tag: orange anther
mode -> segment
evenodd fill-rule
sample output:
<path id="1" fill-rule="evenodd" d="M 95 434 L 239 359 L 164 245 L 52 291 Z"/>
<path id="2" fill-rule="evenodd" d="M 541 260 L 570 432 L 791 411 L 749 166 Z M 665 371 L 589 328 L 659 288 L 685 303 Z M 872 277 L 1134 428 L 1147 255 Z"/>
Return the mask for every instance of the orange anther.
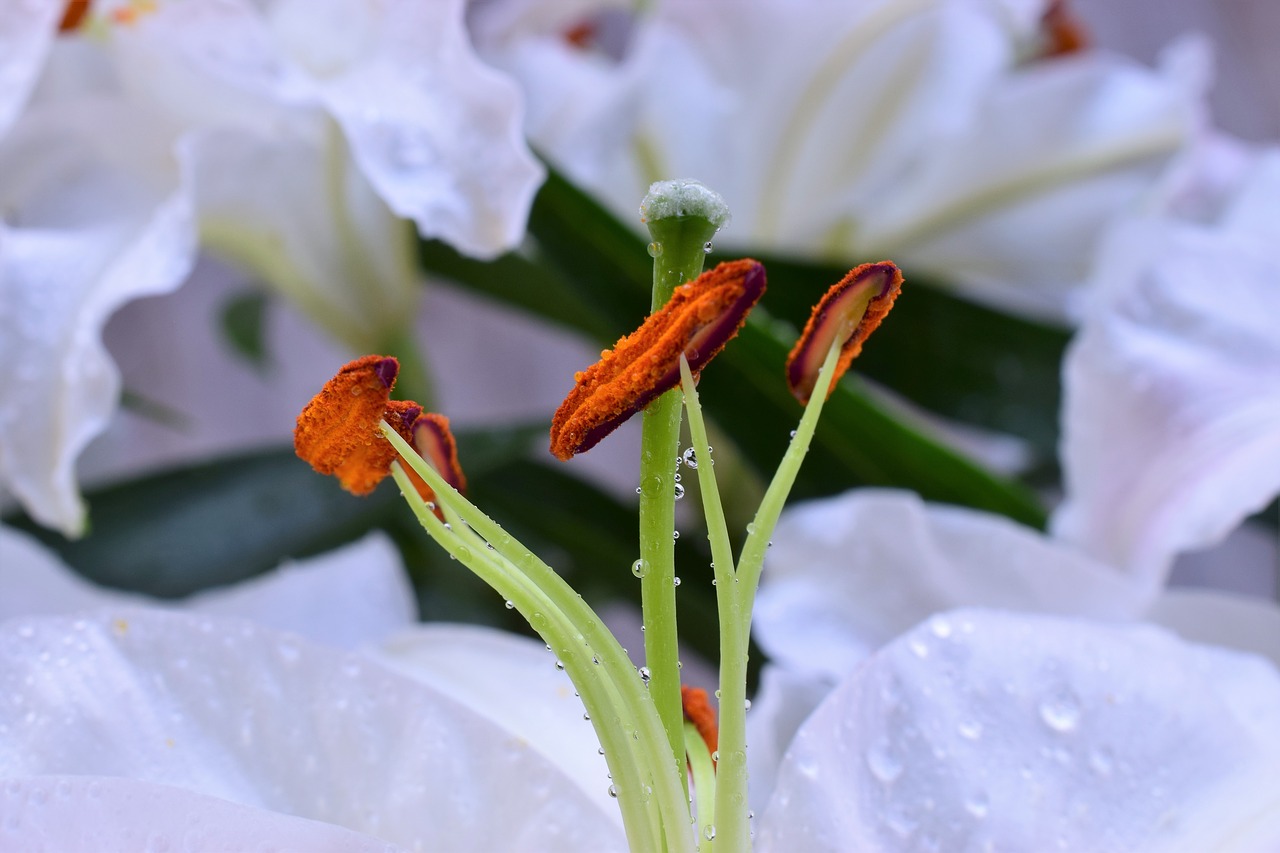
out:
<path id="1" fill-rule="evenodd" d="M 369 355 L 346 364 L 307 405 L 298 418 L 293 439 L 297 455 L 311 464 L 318 473 L 337 476 L 343 487 L 356 495 L 368 494 L 389 472 L 391 462 L 396 458 L 395 450 L 380 433 L 379 424 L 388 408 L 390 394 L 398 371 L 398 362 L 392 357 Z"/>
<path id="2" fill-rule="evenodd" d="M 601 360 L 575 376 L 576 385 L 554 415 L 551 431 L 551 452 L 563 461 L 589 449 L 638 410 L 680 383 L 679 359 L 683 353 L 695 375 L 735 336 L 766 287 L 764 268 L 758 261 L 746 259 L 724 263 L 676 289 L 668 303 L 651 314 L 635 332 L 619 340 L 612 350 L 602 351 Z"/>
<path id="3" fill-rule="evenodd" d="M 699 735 L 704 742 L 709 753 L 713 755 L 718 751 L 718 728 L 716 712 L 712 707 L 706 690 L 681 685 L 681 696 L 684 718 L 693 724 Z"/>
<path id="4" fill-rule="evenodd" d="M 68 32 L 73 31 L 79 27 L 90 10 L 91 0 L 69 0 L 65 6 L 64 13 L 59 26 L 59 32 Z"/>
<path id="5" fill-rule="evenodd" d="M 903 281 L 902 273 L 892 262 L 883 261 L 862 265 L 852 270 L 839 282 L 831 287 L 815 307 L 799 339 L 789 355 L 787 363 L 787 378 L 793 394 L 806 405 L 817 381 L 819 369 L 837 338 L 844 338 L 831 388 L 861 351 L 862 345 L 892 308 Z"/>
<path id="6" fill-rule="evenodd" d="M 1081 51 L 1089 47 L 1089 36 L 1082 21 L 1069 9 L 1066 0 L 1053 0 L 1042 16 L 1041 26 L 1045 41 L 1041 56 L 1046 57 L 1064 56 Z"/>

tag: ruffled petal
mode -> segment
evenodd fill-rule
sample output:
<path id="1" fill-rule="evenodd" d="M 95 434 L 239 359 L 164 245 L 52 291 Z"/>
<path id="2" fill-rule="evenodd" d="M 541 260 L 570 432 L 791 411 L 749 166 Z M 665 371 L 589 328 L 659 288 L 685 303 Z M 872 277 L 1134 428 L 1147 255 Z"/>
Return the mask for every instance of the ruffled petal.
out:
<path id="1" fill-rule="evenodd" d="M 1184 149 L 1201 125 L 1202 82 L 1180 68 L 1154 72 L 1122 57 L 1090 53 L 1062 60 L 1032 64 L 1005 75 L 989 87 L 963 130 L 930 147 L 919 166 L 876 201 L 873 214 L 860 221 L 860 242 L 874 255 L 892 254 L 900 263 L 935 272 L 965 288 L 966 293 L 1006 309 L 1057 320 L 1078 319 L 1080 289 L 1089 277 L 1097 244 L 1120 216 L 1146 202 L 1174 156 Z"/>
<path id="2" fill-rule="evenodd" d="M 920 626 L 886 647 L 850 676 L 803 725 L 780 769 L 778 785 L 758 829 L 760 850 L 935 849 L 1057 849 L 1071 851 L 1273 849 L 1280 844 L 1280 794 L 1273 783 L 1280 754 L 1280 672 L 1262 659 L 1183 643 L 1164 631 L 1144 626 L 1121 627 L 986 611 L 960 611 L 945 616 L 948 632 L 940 635 L 937 622 Z"/>
<path id="3" fill-rule="evenodd" d="M 65 5 L 64 0 L 33 0 L 19 9 L 7 5 L 0 16 L 0 45 L 4 46 L 0 54 L 0 136 L 4 133 L 17 118 L 35 84 L 57 32 L 57 23 Z"/>
<path id="4" fill-rule="evenodd" d="M 41 776 L 8 780 L 0 790 L 0 819 L 5 847 L 17 850 L 92 850 L 104 853 L 125 853 L 142 849 L 217 853 L 230 850 L 305 850 L 320 853 L 390 853 L 398 848 L 370 836 L 330 824 L 248 806 L 170 786 L 129 779 L 87 776 Z"/>
<path id="5" fill-rule="evenodd" d="M 867 489 L 797 506 L 784 512 L 773 537 L 757 602 L 754 625 L 758 641 L 774 661 L 796 672 L 839 679 L 868 654 L 931 614 L 964 606 L 986 606 L 1114 620 L 1135 619 L 1149 602 L 1148 594 L 1118 574 L 1004 518 L 956 507 L 927 505 L 912 493 Z"/>
<path id="6" fill-rule="evenodd" d="M 566 673 L 554 667 L 555 658 L 540 642 L 475 626 L 432 623 L 411 628 L 367 650 L 371 656 L 395 670 L 428 685 L 491 720 L 560 767 L 575 782 L 586 800 L 596 802 L 602 812 L 621 821 L 621 816 L 606 793 L 609 786 L 608 768 L 590 722 L 584 719 L 584 707 Z M 519 702 L 512 702 L 513 695 L 522 697 Z"/>
<path id="7" fill-rule="evenodd" d="M 531 200 L 544 174 L 524 143 L 521 131 L 522 103 L 514 82 L 481 62 L 470 45 L 463 21 L 463 0 L 427 3 L 399 0 L 378 4 L 348 0 L 275 0 L 266 11 L 276 37 L 294 60 L 308 65 L 326 106 L 343 127 L 357 161 L 376 190 L 397 214 L 414 220 L 423 235 L 441 238 L 468 254 L 488 257 L 515 246 L 522 239 Z"/>
<path id="8" fill-rule="evenodd" d="M 385 535 L 376 532 L 355 543 L 307 560 L 286 563 L 272 572 L 227 588 L 210 590 L 170 604 L 210 615 L 246 618 L 266 627 L 295 632 L 316 642 L 346 649 L 375 642 L 415 622 L 416 604 L 397 551 Z M 0 621 L 27 616 L 62 615 L 109 606 L 140 606 L 148 603 L 146 597 L 98 587 L 80 578 L 33 538 L 0 525 Z"/>
<path id="9" fill-rule="evenodd" d="M 522 738 L 432 688 L 356 656 L 337 654 L 312 646 L 295 636 L 258 628 L 247 622 L 123 609 L 75 619 L 12 620 L 0 627 L 0 719 L 9 734 L 0 741 L 0 776 L 74 775 L 126 777 L 289 815 L 336 824 L 411 849 L 615 850 L 626 847 L 615 820 L 585 798 L 564 774 Z M 526 698 L 512 690 L 509 701 L 519 706 Z"/>
<path id="10" fill-rule="evenodd" d="M 1217 225 L 1201 226 L 1158 221 L 1136 221 L 1115 233 L 1101 261 L 1098 300 L 1069 351 L 1064 369 L 1065 390 L 1062 451 L 1067 498 L 1052 522 L 1056 535 L 1151 584 L 1162 581 L 1175 554 L 1214 543 L 1280 492 L 1280 341 L 1269 318 L 1280 316 L 1280 256 L 1274 251 L 1280 230 L 1280 153 L 1260 158 L 1246 189 Z"/>
<path id="11" fill-rule="evenodd" d="M 118 402 L 119 376 L 100 340 L 101 329 L 118 306 L 138 297 L 172 291 L 185 280 L 195 257 L 195 231 L 191 201 L 177 161 L 148 117 L 114 100 L 66 102 L 28 113 L 0 144 L 0 200 L 7 214 L 0 226 L 0 390 L 0 477 L 35 519 L 77 536 L 84 527 L 84 508 L 75 484 L 74 462 L 83 447 L 104 428 Z"/>

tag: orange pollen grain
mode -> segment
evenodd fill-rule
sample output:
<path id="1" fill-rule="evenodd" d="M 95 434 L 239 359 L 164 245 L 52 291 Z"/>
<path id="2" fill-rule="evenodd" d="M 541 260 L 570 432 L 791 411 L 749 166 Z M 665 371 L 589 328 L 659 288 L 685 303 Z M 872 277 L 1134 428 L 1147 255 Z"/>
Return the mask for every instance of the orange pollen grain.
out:
<path id="1" fill-rule="evenodd" d="M 1068 8 L 1067 0 L 1053 0 L 1042 16 L 1041 27 L 1046 41 L 1041 55 L 1046 58 L 1067 55 L 1083 51 L 1089 47 L 1090 39 L 1082 21 Z"/>
<path id="2" fill-rule="evenodd" d="M 381 434 L 379 423 L 388 412 L 389 398 L 399 363 L 391 357 L 369 355 L 344 365 L 340 370 L 305 407 L 298 418 L 294 436 L 295 452 L 319 473 L 336 476 L 345 489 L 357 495 L 367 495 L 389 472 L 391 463 L 396 457 L 395 450 Z"/>
<path id="3" fill-rule="evenodd" d="M 583 49 L 589 47 L 597 35 L 598 29 L 594 21 L 584 20 L 568 28 L 563 35 L 565 41 L 577 48 Z"/>
<path id="4" fill-rule="evenodd" d="M 668 303 L 653 312 L 636 331 L 620 339 L 611 350 L 603 350 L 600 361 L 575 376 L 575 386 L 554 415 L 551 431 L 551 452 L 563 461 L 590 448 L 638 410 L 680 382 L 679 358 L 685 355 L 695 376 L 737 333 L 766 286 L 763 266 L 752 259 L 724 263 L 676 289 Z"/>
<path id="5" fill-rule="evenodd" d="M 800 337 L 788 357 L 786 369 L 788 382 L 793 393 L 802 404 L 807 404 L 817 381 L 819 371 L 829 349 L 841 335 L 848 335 L 843 340 L 835 372 L 827 392 L 829 396 L 839 378 L 847 371 L 852 361 L 860 354 L 863 344 L 893 307 L 903 282 L 902 272 L 890 260 L 859 265 L 829 289 L 815 307 Z M 859 317 L 857 313 L 862 301 L 870 296 L 870 300 Z M 857 322 L 850 332 L 848 324 Z"/>
<path id="6" fill-rule="evenodd" d="M 709 753 L 713 755 L 718 751 L 718 728 L 716 712 L 712 707 L 706 690 L 681 685 L 681 696 L 684 718 L 692 723 L 706 746 Z"/>

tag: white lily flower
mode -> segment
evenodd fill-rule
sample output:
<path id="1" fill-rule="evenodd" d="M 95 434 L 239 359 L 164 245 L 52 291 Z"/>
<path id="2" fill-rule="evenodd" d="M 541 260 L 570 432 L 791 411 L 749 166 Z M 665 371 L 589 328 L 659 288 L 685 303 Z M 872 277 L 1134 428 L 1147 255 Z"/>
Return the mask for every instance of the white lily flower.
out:
<path id="1" fill-rule="evenodd" d="M 494 3 L 476 12 L 481 49 L 521 80 L 530 94 L 529 137 L 573 177 L 624 213 L 652 180 L 688 173 L 717 188 L 734 212 L 733 230 L 723 239 L 768 249 L 843 260 L 884 255 L 962 286 L 968 294 L 1020 312 L 1062 319 L 1074 313 L 1073 294 L 1088 276 L 1096 244 L 1108 225 L 1127 211 L 1160 202 L 1161 176 L 1198 132 L 1205 63 L 1200 45 L 1185 45 L 1156 72 L 1117 56 L 1087 51 L 1060 59 L 1023 61 L 1034 48 L 1045 3 L 968 0 L 870 0 L 856 4 L 752 2 L 661 3 L 638 20 L 620 63 L 574 45 L 564 35 L 583 15 L 579 5 L 551 24 L 521 4 Z M 510 18 L 530 27 L 522 35 Z"/>
<path id="2" fill-rule="evenodd" d="M 33 106 L 0 141 L 0 372 L 0 484 L 9 487 L 36 520 L 72 536 L 83 531 L 85 510 L 75 483 L 74 462 L 83 447 L 104 428 L 118 404 L 120 377 L 99 338 L 109 316 L 126 301 L 176 289 L 186 277 L 195 258 L 195 218 L 188 177 L 189 164 L 164 141 L 148 134 L 144 113 L 115 98 L 88 97 Z"/>
<path id="3" fill-rule="evenodd" d="M 12 1 L 0 5 L 0 44 L 4 48 L 0 53 L 0 136 L 4 133 L 19 115 L 38 77 L 56 33 L 57 26 L 64 4 L 61 0 L 33 0 L 19 10 Z"/>
<path id="4" fill-rule="evenodd" d="M 373 670 L 379 663 L 427 686 L 437 695 L 465 706 L 487 726 L 498 726 L 506 734 L 496 743 L 517 743 L 557 769 L 552 777 L 564 776 L 569 785 L 568 799 L 595 803 L 601 823 L 614 825 L 621 838 L 620 814 L 607 793 L 607 768 L 572 684 L 539 642 L 476 626 L 414 623 L 416 604 L 396 551 L 385 535 L 375 533 L 356 543 L 227 588 L 213 589 L 167 605 L 199 617 L 182 623 L 178 633 L 196 631 L 207 638 L 215 619 L 235 621 L 225 630 L 239 637 L 254 632 L 239 621 L 248 618 L 267 636 L 256 655 L 290 662 L 306 645 L 284 630 L 331 648 L 356 649 Z M 0 623 L 29 621 L 34 616 L 77 615 L 107 609 L 129 612 L 127 629 L 112 621 L 112 631 L 127 633 L 139 621 L 157 620 L 156 603 L 137 595 L 95 588 L 68 570 L 55 556 L 25 535 L 0 526 Z M 213 822 L 226 804 L 187 793 L 177 799 Z M 45 766 L 35 774 L 104 775 L 104 768 L 85 769 Z M 158 797 L 165 793 L 117 782 L 120 796 Z M 165 831 L 143 811 L 135 817 L 153 832 Z M 193 792 L 218 794 L 212 783 L 207 787 L 189 786 Z M 167 648 L 171 655 L 185 654 L 181 641 Z M 83 796 L 84 781 L 69 780 L 77 787 L 76 801 Z M 122 727 L 138 707 L 123 708 Z M 108 811 L 98 818 L 120 830 Z M 34 781 L 17 792 L 29 800 Z M 254 821 L 275 821 L 274 817 L 250 814 Z M 13 775 L 0 758 L 0 776 Z M 193 701 L 191 693 L 165 701 Z M 429 716 L 426 708 L 400 710 Z M 92 741 L 92 730 L 75 735 Z M 344 710 L 341 698 L 335 701 L 336 713 Z M 554 785 L 549 796 L 560 796 Z"/>
<path id="5" fill-rule="evenodd" d="M 265 627 L 294 632 L 315 642 L 346 649 L 379 642 L 415 623 L 417 606 L 397 551 L 384 534 L 374 532 L 360 541 L 313 558 L 285 564 L 272 572 L 228 587 L 208 590 L 165 605 L 206 615 L 249 619 Z M 140 595 L 94 586 L 63 565 L 57 556 L 23 533 L 0 525 L 0 621 L 21 617 L 65 615 L 108 607 L 156 607 L 161 603 Z"/>
<path id="6" fill-rule="evenodd" d="M 1280 492 L 1280 345 L 1269 320 L 1280 312 L 1280 151 L 1251 156 L 1222 209 L 1200 224 L 1159 219 L 1133 221 L 1115 233 L 1103 252 L 1096 284 L 1097 297 L 1065 359 L 1062 457 L 1067 498 L 1054 517 L 1053 532 L 1094 556 L 1153 584 L 1161 583 L 1176 553 L 1213 544 Z"/>
<path id="7" fill-rule="evenodd" d="M 1252 656 L 1188 644 L 1159 629 L 982 610 L 960 610 L 920 625 L 883 648 L 852 672 L 800 728 L 779 771 L 777 788 L 759 824 L 760 849 L 821 851 L 858 849 L 976 851 L 993 849 L 1087 851 L 1273 850 L 1280 846 L 1280 793 L 1274 771 L 1280 758 L 1280 675 L 1272 663 Z"/>
<path id="8" fill-rule="evenodd" d="M 1005 519 L 968 509 L 923 503 L 915 494 L 881 490 L 857 490 L 838 497 L 798 505 L 784 513 L 775 532 L 756 607 L 755 635 L 775 665 L 766 669 L 753 723 L 752 777 L 759 797 L 771 788 L 772 775 L 797 726 L 834 686 L 877 649 L 932 616 L 963 607 L 982 607 L 1114 623 L 1149 621 L 1175 629 L 1185 638 L 1261 654 L 1280 664 L 1280 609 L 1272 603 L 1205 590 L 1175 589 L 1164 591 Z"/>
<path id="9" fill-rule="evenodd" d="M 9 734 L 0 742 L 5 837 L 18 846 L 68 848 L 88 838 L 98 850 L 105 838 L 117 849 L 136 849 L 140 843 L 217 851 L 242 845 L 250 827 L 289 849 L 416 849 L 619 850 L 625 847 L 620 826 L 521 734 L 496 724 L 474 707 L 358 655 L 342 654 L 246 622 L 172 613 L 115 609 L 77 618 L 18 619 L 0 625 L 0 723 Z M 508 704 L 538 700 L 508 690 L 502 697 Z M 488 658 L 486 672 L 501 674 L 504 661 Z M 544 669 L 558 676 L 547 654 Z M 598 797 L 608 804 L 602 777 Z M 579 712 L 575 722 L 590 733 Z"/>

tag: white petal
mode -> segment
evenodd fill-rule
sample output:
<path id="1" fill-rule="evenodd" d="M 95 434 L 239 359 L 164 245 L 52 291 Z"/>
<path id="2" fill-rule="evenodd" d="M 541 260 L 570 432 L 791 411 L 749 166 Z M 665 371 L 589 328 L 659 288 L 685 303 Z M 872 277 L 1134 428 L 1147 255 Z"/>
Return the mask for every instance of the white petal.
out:
<path id="1" fill-rule="evenodd" d="M 247 618 L 265 627 L 294 632 L 316 642 L 340 648 L 351 648 L 379 641 L 417 621 L 416 601 L 398 552 L 386 535 L 376 530 L 359 541 L 308 559 L 288 562 L 268 574 L 228 587 L 203 592 L 181 602 L 182 607 L 211 615 Z"/>
<path id="2" fill-rule="evenodd" d="M 6 222 L 0 224 L 0 416 L 0 475 L 36 519 L 73 536 L 83 529 L 84 509 L 76 488 L 73 467 L 76 456 L 103 428 L 117 405 L 119 378 L 98 337 L 107 319 L 124 301 L 169 291 L 182 284 L 196 253 L 191 206 L 165 136 L 154 134 L 147 118 L 118 103 L 94 100 L 28 114 L 0 145 L 0 202 L 6 210 Z"/>
<path id="3" fill-rule="evenodd" d="M 988 606 L 1047 613 L 1080 614 L 1102 619 L 1133 619 L 1145 606 L 1148 594 L 1119 575 L 1004 518 L 955 507 L 925 504 L 915 494 L 882 490 L 857 490 L 836 498 L 798 505 L 784 513 L 773 538 L 757 603 L 755 625 L 758 641 L 774 661 L 798 672 L 841 678 L 863 657 L 930 614 L 963 606 Z"/>
<path id="4" fill-rule="evenodd" d="M 767 664 L 761 669 L 759 686 L 747 718 L 747 732 L 750 805 L 756 810 L 762 810 L 772 795 L 779 766 L 787 749 L 804 721 L 832 690 L 835 684 L 825 678 L 801 675 L 776 665 Z"/>
<path id="5" fill-rule="evenodd" d="M 803 726 L 784 761 L 774 797 L 760 824 L 761 850 L 909 849 L 980 850 L 987 849 L 1095 851 L 1273 849 L 1280 844 L 1280 793 L 1273 782 L 1280 755 L 1280 673 L 1258 658 L 1182 643 L 1163 631 L 1147 627 L 1119 627 L 983 611 L 962 611 L 946 616 L 955 632 L 942 640 L 925 624 L 883 649 L 840 686 Z"/>
<path id="6" fill-rule="evenodd" d="M 615 823 L 523 739 L 425 685 L 397 675 L 358 656 L 340 655 L 314 647 L 297 637 L 257 628 L 248 623 L 149 611 L 116 611 L 79 619 L 13 620 L 0 627 L 0 719 L 10 735 L 0 740 L 0 776 L 110 775 L 177 787 L 246 805 L 336 824 L 406 847 L 433 849 L 620 849 L 624 844 Z M 512 691 L 513 704 L 526 700 Z"/>
<path id="7" fill-rule="evenodd" d="M 1176 553 L 1213 544 L 1280 491 L 1280 345 L 1269 318 L 1280 314 L 1280 255 L 1275 250 L 1280 216 L 1280 154 L 1261 160 L 1248 193 L 1222 226 L 1198 226 L 1136 221 L 1116 233 L 1100 265 L 1099 300 L 1070 348 L 1064 369 L 1065 392 L 1062 454 L 1068 498 L 1054 519 L 1054 532 L 1091 553 L 1146 580 L 1159 582 Z"/>
<path id="8" fill-rule="evenodd" d="M 0 622 L 17 617 L 62 614 L 111 605 L 141 604 L 142 598 L 98 587 L 84 580 L 66 567 L 56 555 L 30 536 L 0 524 Z"/>
<path id="9" fill-rule="evenodd" d="M 1037 63 L 1008 74 L 990 88 L 964 130 L 931 147 L 922 164 L 875 202 L 874 215 L 867 215 L 861 239 L 872 255 L 888 254 L 967 286 L 967 291 L 1008 309 L 1060 319 L 1079 310 L 1072 296 L 1089 275 L 1097 244 L 1108 225 L 1143 201 L 1169 162 L 1198 129 L 1201 91 L 1173 73 L 1159 74 L 1119 57 L 1088 53 L 1066 60 Z"/>
<path id="10" fill-rule="evenodd" d="M 313 641 L 346 649 L 381 640 L 416 621 L 416 604 L 397 551 L 385 535 L 375 531 L 359 541 L 311 559 L 287 563 L 274 571 L 227 588 L 214 589 L 168 605 L 211 615 L 246 618 L 266 627 L 295 632 Z M 94 586 L 70 570 L 51 552 L 27 535 L 0 525 L 0 621 L 25 616 L 58 615 L 109 606 L 138 606 L 148 603 L 145 597 Z"/>
<path id="11" fill-rule="evenodd" d="M 180 849 L 186 851 L 270 850 L 347 851 L 390 851 L 396 849 L 372 837 L 329 824 L 255 808 L 169 786 L 128 779 L 85 776 L 42 776 L 8 780 L 0 789 L 0 848 L 8 850 L 125 851 Z"/>
<path id="12" fill-rule="evenodd" d="M 295 123 L 286 134 L 246 129 L 196 132 L 187 139 L 193 167 L 202 237 L 211 250 L 248 267 L 302 308 L 320 326 L 357 353 L 380 349 L 402 332 L 416 313 L 419 292 L 411 230 L 388 209 L 356 168 L 337 128 L 319 114 Z"/>
<path id="13" fill-rule="evenodd" d="M 523 236 L 529 206 L 544 174 L 522 141 L 520 96 L 512 82 L 480 61 L 470 45 L 463 23 L 463 0 L 427 3 L 399 0 L 378 4 L 349 0 L 276 0 L 269 13 L 275 33 L 296 61 L 309 62 L 324 101 L 346 132 L 356 159 L 375 188 L 397 214 L 414 220 L 424 235 L 442 238 L 470 255 L 491 256 L 515 246 Z M 342 32 L 343 50 L 335 51 L 334 32 Z M 321 26 L 326 22 L 340 22 L 341 29 Z"/>
<path id="14" fill-rule="evenodd" d="M 62 0 L 4 0 L 0 4 L 0 136 L 4 133 L 20 113 L 36 81 L 57 32 L 57 23 L 65 5 Z"/>
<path id="15" fill-rule="evenodd" d="M 584 720 L 584 707 L 566 673 L 554 667 L 555 658 L 540 642 L 478 626 L 441 624 L 428 624 L 411 628 L 366 651 L 375 659 L 404 674 L 429 685 L 488 718 L 558 765 L 575 781 L 586 799 L 598 802 L 601 811 L 622 819 L 608 796 L 608 769 L 590 722 Z M 522 697 L 519 702 L 512 701 L 512 695 Z"/>
<path id="16" fill-rule="evenodd" d="M 1280 607 L 1271 601 L 1214 591 L 1184 588 L 1174 588 L 1165 591 L 1155 602 L 1146 616 L 1147 620 L 1175 631 L 1185 639 L 1264 655 L 1280 666 Z"/>

